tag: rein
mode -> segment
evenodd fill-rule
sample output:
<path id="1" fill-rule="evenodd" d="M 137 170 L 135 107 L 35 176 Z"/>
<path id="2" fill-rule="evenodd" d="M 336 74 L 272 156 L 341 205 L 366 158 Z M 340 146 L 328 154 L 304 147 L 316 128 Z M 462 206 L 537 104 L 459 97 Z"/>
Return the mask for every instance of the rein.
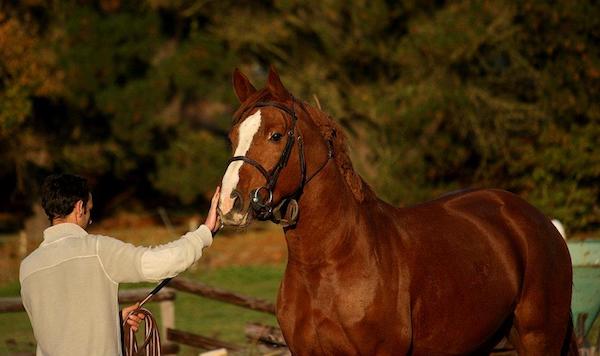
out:
<path id="1" fill-rule="evenodd" d="M 249 107 L 241 113 L 239 117 L 242 117 L 244 113 L 254 108 L 267 107 L 274 107 L 288 114 L 291 118 L 291 126 L 287 133 L 287 141 L 279 159 L 275 166 L 269 172 L 260 163 L 253 159 L 243 156 L 235 156 L 229 159 L 227 165 L 237 161 L 242 161 L 251 165 L 259 171 L 266 178 L 266 185 L 262 186 L 251 191 L 250 195 L 251 201 L 250 205 L 257 219 L 262 220 L 270 220 L 276 223 L 281 224 L 285 227 L 295 225 L 298 214 L 298 205 L 297 200 L 301 194 L 305 186 L 322 170 L 333 157 L 333 146 L 331 142 L 327 140 L 328 152 L 327 158 L 323 164 L 307 179 L 306 174 L 307 173 L 303 140 L 301 133 L 296 136 L 298 118 L 295 111 L 295 99 L 292 95 L 292 104 L 291 108 L 276 102 L 259 102 Z M 272 204 L 273 200 L 273 192 L 282 169 L 286 167 L 290 157 L 293 146 L 296 141 L 298 142 L 298 150 L 301 178 L 297 188 L 293 193 L 283 198 L 280 204 L 274 207 Z M 261 195 L 264 191 L 266 198 Z M 281 212 L 283 209 L 284 212 L 283 217 Z M 307 110 L 302 106 L 305 111 Z"/>

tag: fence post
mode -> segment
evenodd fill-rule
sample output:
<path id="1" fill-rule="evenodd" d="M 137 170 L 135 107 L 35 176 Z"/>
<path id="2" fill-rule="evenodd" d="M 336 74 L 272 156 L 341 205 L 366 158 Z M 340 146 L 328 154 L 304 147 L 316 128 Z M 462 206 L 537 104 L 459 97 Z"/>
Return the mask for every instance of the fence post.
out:
<path id="1" fill-rule="evenodd" d="M 173 300 L 166 300 L 159 303 L 162 321 L 162 325 L 160 333 L 166 337 L 167 333 L 167 329 L 175 329 L 175 305 Z"/>

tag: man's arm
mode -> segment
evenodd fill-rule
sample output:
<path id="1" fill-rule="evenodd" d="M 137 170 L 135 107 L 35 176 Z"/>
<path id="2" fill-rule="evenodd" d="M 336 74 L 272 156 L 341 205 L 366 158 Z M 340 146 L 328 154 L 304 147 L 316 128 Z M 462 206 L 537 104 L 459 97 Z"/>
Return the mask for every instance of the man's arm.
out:
<path id="1" fill-rule="evenodd" d="M 107 275 L 114 283 L 149 281 L 153 282 L 177 275 L 189 267 L 201 257 L 203 248 L 212 245 L 212 233 L 217 231 L 220 227 L 216 211 L 219 193 L 219 187 L 212 198 L 210 209 L 205 223 L 196 230 L 186 234 L 179 239 L 167 244 L 150 248 L 142 247 L 137 247 L 112 238 L 98 236 L 98 254 Z"/>

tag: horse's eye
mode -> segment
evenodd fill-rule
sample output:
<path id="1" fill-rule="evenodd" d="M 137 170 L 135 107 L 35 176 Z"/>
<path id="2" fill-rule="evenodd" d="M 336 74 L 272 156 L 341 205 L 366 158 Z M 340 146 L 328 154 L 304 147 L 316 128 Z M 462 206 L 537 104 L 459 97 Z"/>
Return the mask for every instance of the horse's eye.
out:
<path id="1" fill-rule="evenodd" d="M 276 132 L 271 135 L 270 140 L 275 141 L 273 142 L 277 142 L 281 140 L 283 136 L 281 133 Z"/>

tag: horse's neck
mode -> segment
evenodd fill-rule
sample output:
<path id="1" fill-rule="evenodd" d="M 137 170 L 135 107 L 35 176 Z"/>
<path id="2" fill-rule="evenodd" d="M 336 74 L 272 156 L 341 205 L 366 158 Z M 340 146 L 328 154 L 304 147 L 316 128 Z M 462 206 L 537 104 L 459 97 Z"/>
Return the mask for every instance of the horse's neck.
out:
<path id="1" fill-rule="evenodd" d="M 360 222 L 365 220 L 361 218 L 361 211 L 359 206 L 333 161 L 331 161 L 322 172 L 306 185 L 299 201 L 299 218 L 295 227 L 285 231 L 288 248 L 289 262 L 303 264 L 308 266 L 326 263 L 338 254 L 345 254 L 357 246 L 362 244 L 358 232 L 363 226 Z"/>

